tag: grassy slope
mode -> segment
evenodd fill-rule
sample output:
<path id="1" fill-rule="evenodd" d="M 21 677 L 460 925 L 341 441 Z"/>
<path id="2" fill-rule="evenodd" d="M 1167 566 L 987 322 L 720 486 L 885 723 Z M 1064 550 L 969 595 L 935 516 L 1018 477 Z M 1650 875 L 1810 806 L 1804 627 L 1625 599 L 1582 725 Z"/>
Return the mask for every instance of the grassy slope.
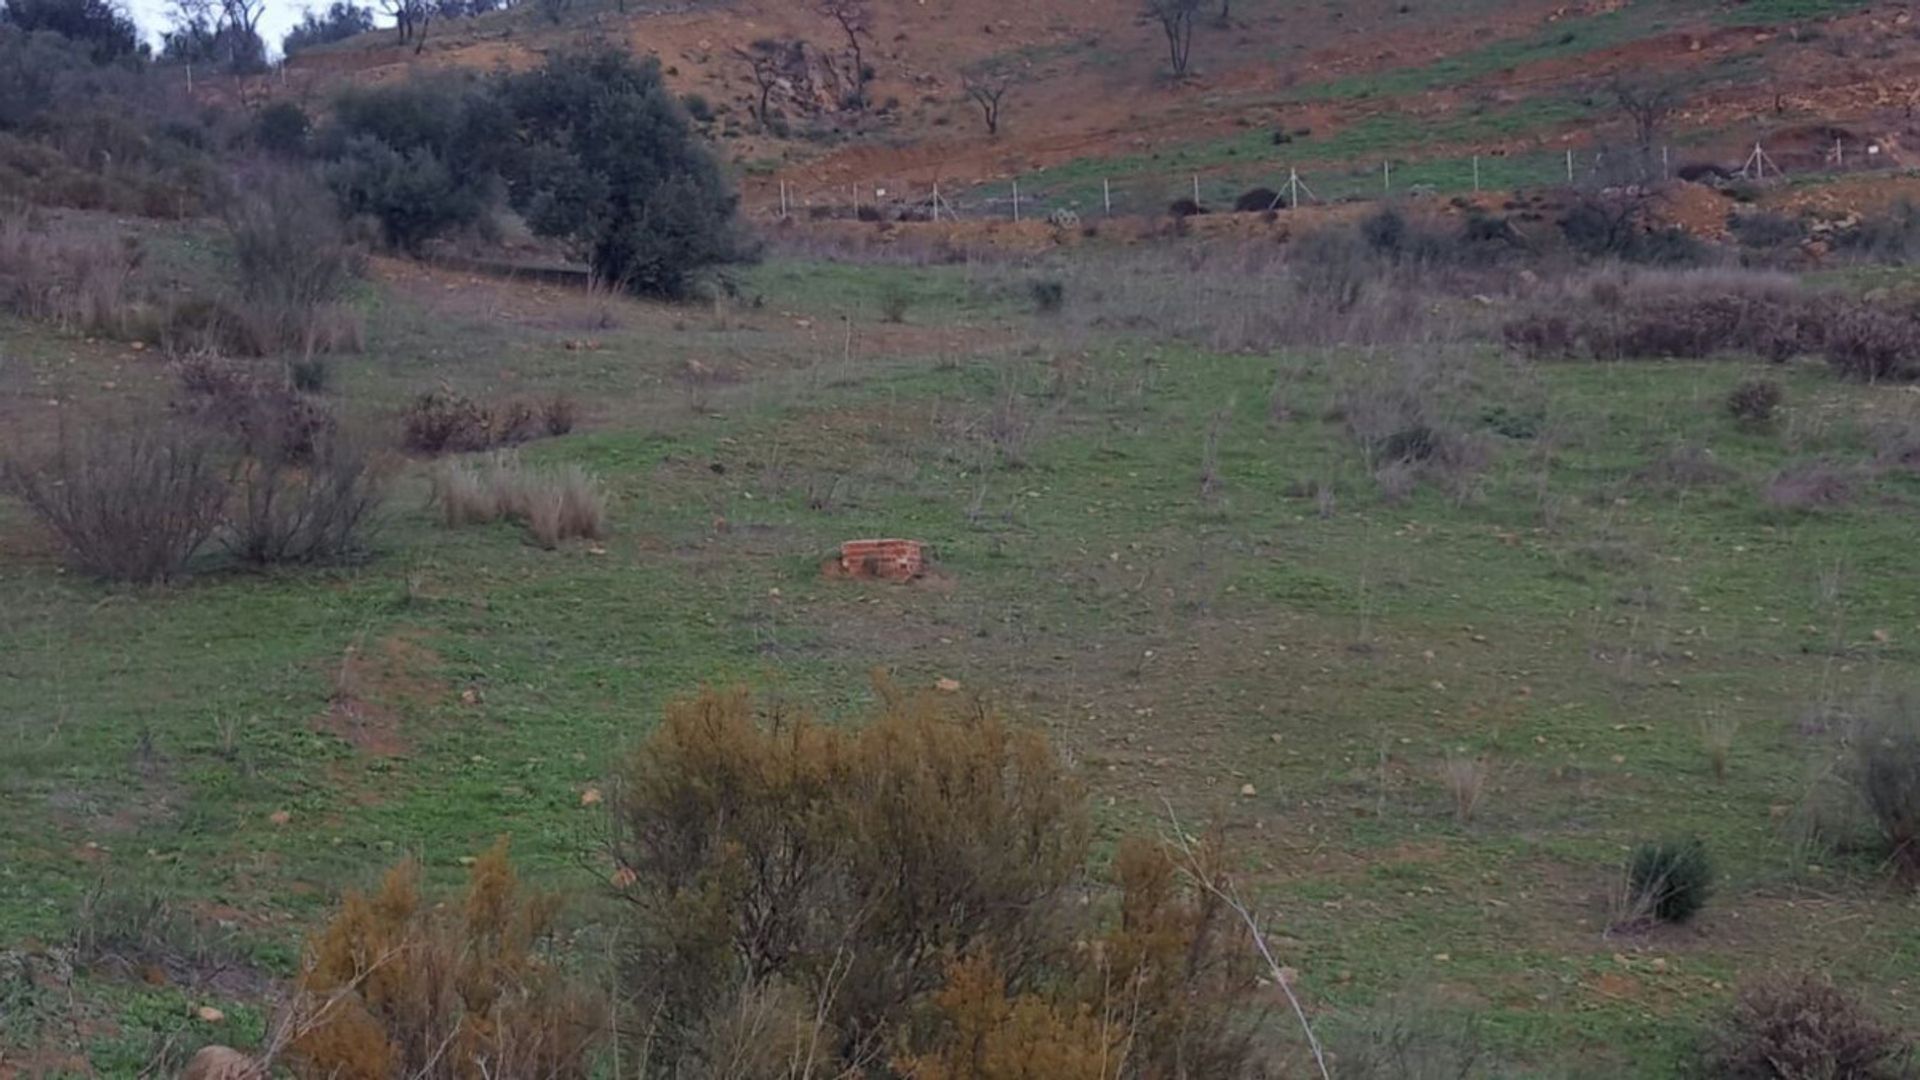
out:
<path id="1" fill-rule="evenodd" d="M 1742 363 L 1526 367 L 1482 355 L 1471 402 L 1541 419 L 1556 439 L 1506 441 L 1479 497 L 1383 504 L 1340 426 L 1318 419 L 1367 361 L 1335 354 L 1230 357 L 1119 339 L 1074 352 L 1013 302 L 1019 283 L 963 267 L 900 272 L 775 263 L 752 272 L 764 313 L 663 312 L 616 302 L 599 351 L 567 351 L 582 311 L 508 301 L 509 322 L 449 310 L 437 279 L 369 296 L 371 352 L 340 366 L 342 393 L 373 407 L 441 377 L 475 388 L 571 389 L 600 412 L 591 430 L 529 449 L 530 456 L 594 467 L 618 496 L 607 550 L 537 551 L 508 526 L 448 534 L 431 523 L 416 479 L 404 484 L 378 557 L 360 568 L 253 576 L 214 569 L 176 590 L 128 592 L 71 579 L 43 554 L 0 561 L 0 705 L 10 749 L 0 760 L 0 941 L 63 941 L 90 886 L 150 884 L 200 916 L 228 918 L 243 955 L 269 973 L 288 970 L 301 933 L 337 893 L 411 850 L 440 881 L 502 831 L 538 882 L 575 891 L 592 923 L 594 815 L 579 799 L 671 697 L 708 680 L 746 679 L 835 715 L 858 708 L 872 664 L 917 685 L 952 676 L 1050 729 L 1094 780 L 1105 834 L 1157 822 L 1165 798 L 1191 817 L 1225 813 L 1311 1000 L 1328 1023 L 1418 986 L 1448 1010 L 1477 1012 L 1503 1059 L 1549 1071 L 1667 1074 L 1692 1027 L 1741 977 L 1779 965 L 1818 965 L 1899 1012 L 1914 991 L 1920 922 L 1863 861 L 1811 868 L 1793 860 L 1775 815 L 1796 800 L 1820 741 L 1796 730 L 1810 705 L 1911 681 L 1920 601 L 1903 586 L 1915 480 L 1889 475 L 1844 509 L 1812 516 L 1763 511 L 1755 487 L 1796 452 L 1864 455 L 1863 418 L 1911 409 L 1899 391 L 1836 385 L 1815 369 L 1784 372 L 1794 418 L 1774 433 L 1736 430 L 1718 405 Z M 109 1076 L 131 1072 L 166 1034 L 248 1041 L 263 1021 L 244 995 L 82 980 L 88 1024 L 70 1030 L 61 1003 L 30 996 L 0 1024 L 0 1042 L 69 1042 Z M 1605 940 L 1603 899 L 1626 846 L 1646 835 L 1705 835 L 1725 878 L 1698 926 L 1643 939 Z M 840 538 L 903 533 L 933 542 L 950 589 L 871 587 L 822 580 L 817 563 Z M 1681 442 L 1711 446 L 1736 478 L 1681 494 L 1635 483 L 1637 469 Z M 1480 819 L 1454 823 L 1434 771 L 1448 753 L 1489 754 L 1499 773 Z M 9 321 L 0 348 L 33 370 L 101 364 L 102 351 Z M 376 756 L 316 728 L 343 695 L 363 703 L 403 749 Z M 990 467 L 972 436 L 996 409 L 1035 421 L 1022 468 Z M 1728 781 L 1713 781 L 1695 729 L 1705 715 L 1741 723 Z M 1220 424 L 1221 492 L 1199 494 L 1202 430 Z M 728 366 L 735 381 L 693 388 L 675 374 L 690 355 Z M 883 287 L 909 281 L 908 326 L 875 322 Z M 1298 420 L 1267 419 L 1276 369 Z M 213 1025 L 180 1017 L 211 996 L 231 1018 Z M 0 537 L 29 535 L 15 505 L 0 502 Z M 1337 493 L 1330 518 L 1305 493 L 1319 483 Z"/>

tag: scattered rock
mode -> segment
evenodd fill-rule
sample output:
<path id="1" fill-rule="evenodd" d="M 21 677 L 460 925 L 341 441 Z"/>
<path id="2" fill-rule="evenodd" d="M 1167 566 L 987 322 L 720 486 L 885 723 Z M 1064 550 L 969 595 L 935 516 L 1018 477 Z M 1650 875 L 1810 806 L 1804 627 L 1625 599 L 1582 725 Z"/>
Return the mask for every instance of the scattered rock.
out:
<path id="1" fill-rule="evenodd" d="M 958 692 L 961 688 L 961 684 L 958 680 L 944 677 L 937 680 L 935 684 L 936 689 L 944 693 L 953 693 Z"/>
<path id="2" fill-rule="evenodd" d="M 182 1080 L 262 1080 L 265 1074 L 263 1069 L 251 1058 L 229 1047 L 213 1045 L 204 1047 L 193 1056 L 182 1075 Z"/>
<path id="3" fill-rule="evenodd" d="M 269 816 L 269 821 L 276 826 L 286 826 L 291 820 L 291 815 L 290 811 L 283 809 L 272 812 Z"/>
<path id="4" fill-rule="evenodd" d="M 602 801 L 602 795 L 598 788 L 590 787 L 583 791 L 580 797 L 580 803 L 584 806 L 590 806 L 598 804 Z"/>

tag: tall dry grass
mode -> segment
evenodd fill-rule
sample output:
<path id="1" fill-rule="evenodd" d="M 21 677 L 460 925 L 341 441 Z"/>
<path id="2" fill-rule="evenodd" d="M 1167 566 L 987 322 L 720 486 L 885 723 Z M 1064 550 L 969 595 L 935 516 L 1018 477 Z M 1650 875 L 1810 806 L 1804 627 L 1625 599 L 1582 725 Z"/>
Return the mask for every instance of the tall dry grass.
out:
<path id="1" fill-rule="evenodd" d="M 444 524 L 450 529 L 508 519 L 523 524 L 537 544 L 551 550 L 567 539 L 603 540 L 607 534 L 607 497 L 599 478 L 576 464 L 544 469 L 524 466 L 514 454 L 497 453 L 477 462 L 470 460 L 439 461 L 430 475 L 433 502 L 438 507 Z"/>

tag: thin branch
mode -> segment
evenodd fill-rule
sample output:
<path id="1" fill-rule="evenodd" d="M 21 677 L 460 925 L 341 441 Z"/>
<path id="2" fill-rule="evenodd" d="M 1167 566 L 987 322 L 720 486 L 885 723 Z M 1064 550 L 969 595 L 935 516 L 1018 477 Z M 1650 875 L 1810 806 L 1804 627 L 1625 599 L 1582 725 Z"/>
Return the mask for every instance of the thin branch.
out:
<path id="1" fill-rule="evenodd" d="M 1244 924 L 1273 978 L 1286 997 L 1302 1028 L 1322 1080 L 1332 1080 L 1321 1045 L 1285 971 L 1273 955 L 1258 921 L 1228 880 L 1225 886 L 1205 872 L 1188 836 L 1181 827 L 1170 802 L 1162 800 L 1173 831 L 1174 842 L 1186 860 L 1182 868 L 1193 881 L 1233 910 Z"/>

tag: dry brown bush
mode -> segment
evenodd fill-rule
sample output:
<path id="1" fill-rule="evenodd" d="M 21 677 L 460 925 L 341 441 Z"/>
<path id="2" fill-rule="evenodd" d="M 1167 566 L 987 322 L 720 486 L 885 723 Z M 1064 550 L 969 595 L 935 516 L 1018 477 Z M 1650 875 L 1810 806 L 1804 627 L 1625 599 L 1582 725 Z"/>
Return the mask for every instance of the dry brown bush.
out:
<path id="1" fill-rule="evenodd" d="M 1851 307 L 1831 296 L 1806 291 L 1791 277 L 1777 273 L 1726 269 L 1673 271 L 1608 269 L 1566 278 L 1539 292 L 1531 306 L 1502 327 L 1508 347 L 1533 359 L 1703 358 L 1723 353 L 1747 352 L 1778 362 L 1826 348 L 1828 324 L 1836 313 Z"/>
<path id="2" fill-rule="evenodd" d="M 570 431 L 577 412 L 569 399 L 557 398 L 538 405 L 523 400 L 511 399 L 489 403 L 478 402 L 451 388 L 444 386 L 417 395 L 402 411 L 402 444 L 409 450 L 428 455 L 470 452 L 516 445 L 533 439 L 544 433 L 556 435 Z"/>
<path id="3" fill-rule="evenodd" d="M 1831 509 L 1844 505 L 1852 499 L 1857 487 L 1856 469 L 1820 460 L 1811 460 L 1791 464 L 1781 469 L 1769 479 L 1762 493 L 1766 505 L 1778 510 L 1804 512 Z"/>
<path id="4" fill-rule="evenodd" d="M 310 356 L 318 352 L 354 351 L 361 345 L 359 325 L 343 304 L 348 288 L 361 272 L 361 257 L 349 248 L 325 191 L 294 172 L 274 172 L 257 178 L 229 212 L 226 223 L 235 258 L 242 323 L 252 355 L 267 355 L 290 350 Z"/>
<path id="5" fill-rule="evenodd" d="M 1706 1074 L 1731 1080 L 1887 1080 L 1911 1076 L 1913 1042 L 1910 1038 L 1879 1020 L 1858 1001 L 1821 976 L 1767 977 L 1744 989 L 1730 1015 L 1710 1037 L 1704 1064 Z"/>
<path id="6" fill-rule="evenodd" d="M 363 441 L 331 425 L 309 443 L 305 453 L 296 457 L 288 451 L 287 440 L 269 434 L 235 462 L 230 476 L 233 495 L 226 536 L 227 548 L 241 560 L 258 565 L 320 562 L 347 558 L 364 551 L 386 492 L 386 471 Z"/>
<path id="7" fill-rule="evenodd" d="M 1164 845 L 1137 841 L 1124 845 L 1116 865 L 1120 911 L 1104 929 L 1083 895 L 1089 824 L 1083 790 L 1040 735 L 1012 728 L 992 710 L 943 696 L 900 693 L 881 680 L 877 714 L 866 725 L 827 727 L 780 707 L 759 711 L 744 692 L 711 692 L 669 706 L 665 721 L 622 769 L 612 848 L 637 931 L 622 973 L 649 1024 L 639 1034 L 665 1073 L 720 1075 L 744 1015 L 782 1045 L 808 1044 L 816 1076 L 895 1066 L 938 1077 L 1243 1075 L 1252 1048 L 1247 950 L 1222 902 L 1192 881 Z M 1018 1071 L 1020 1061 L 1045 1063 L 1042 1071 Z"/>
<path id="8" fill-rule="evenodd" d="M 144 259 L 138 242 L 59 233 L 47 222 L 24 213 L 0 214 L 0 307 L 25 317 L 53 323 L 71 332 L 117 337 L 127 336 L 138 323 L 140 315 L 133 293 L 132 278 Z"/>
<path id="9" fill-rule="evenodd" d="M 595 1049 L 604 1036 L 604 1005 L 567 972 L 550 948 L 558 897 L 528 894 L 520 887 L 503 840 L 474 862 L 465 897 L 456 905 L 431 905 L 421 897 L 419 865 L 410 859 L 391 870 L 375 894 L 348 893 L 339 912 L 309 944 L 298 980 L 295 1034 L 285 1051 L 296 1076 L 340 1080 L 385 1080 L 398 1076 L 435 1080 L 480 1080 L 491 1077 L 583 1078 L 591 1074 Z"/>
<path id="10" fill-rule="evenodd" d="M 164 581 L 178 576 L 220 525 L 227 493 L 211 441 L 200 432 L 163 422 L 102 427 L 84 437 L 65 433 L 52 457 L 33 461 L 11 459 L 0 463 L 0 479 L 38 518 L 61 538 L 79 570 L 105 578 L 143 583 Z"/>

